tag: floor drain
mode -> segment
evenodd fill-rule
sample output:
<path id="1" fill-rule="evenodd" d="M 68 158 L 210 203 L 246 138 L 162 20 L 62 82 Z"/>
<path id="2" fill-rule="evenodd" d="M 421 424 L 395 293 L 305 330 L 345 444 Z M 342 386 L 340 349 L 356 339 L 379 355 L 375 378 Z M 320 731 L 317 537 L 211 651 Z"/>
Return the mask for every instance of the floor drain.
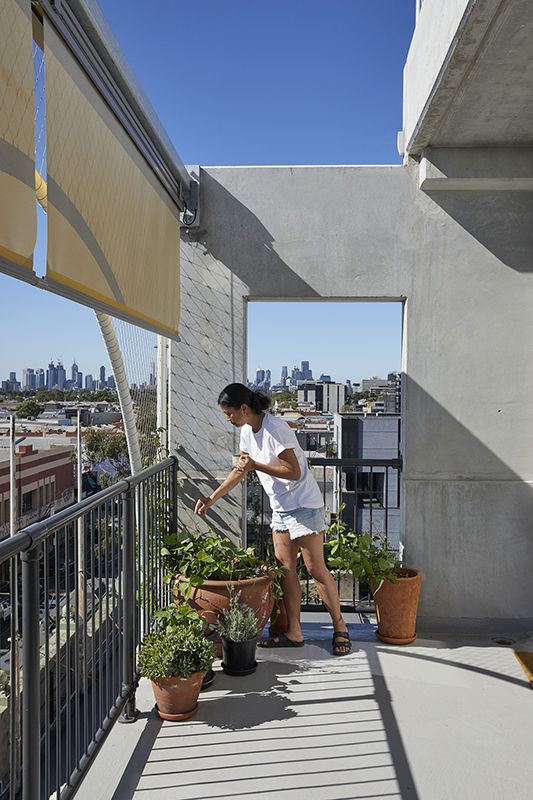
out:
<path id="1" fill-rule="evenodd" d="M 506 639 L 493 639 L 494 643 L 504 646 L 511 646 L 515 643 L 514 640 Z"/>

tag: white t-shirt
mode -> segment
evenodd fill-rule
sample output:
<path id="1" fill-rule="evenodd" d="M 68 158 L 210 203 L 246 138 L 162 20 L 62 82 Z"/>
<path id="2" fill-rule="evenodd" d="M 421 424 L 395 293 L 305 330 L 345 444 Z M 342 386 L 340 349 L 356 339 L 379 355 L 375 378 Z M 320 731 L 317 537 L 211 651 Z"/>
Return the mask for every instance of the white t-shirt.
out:
<path id="1" fill-rule="evenodd" d="M 240 439 L 240 450 L 248 454 L 253 460 L 263 464 L 277 465 L 282 463 L 278 457 L 281 452 L 287 449 L 294 449 L 300 467 L 301 475 L 297 481 L 274 477 L 257 470 L 257 475 L 265 491 L 269 497 L 272 510 L 279 511 L 289 511 L 299 508 L 319 508 L 323 506 L 323 498 L 317 483 L 310 471 L 303 451 L 294 432 L 282 418 L 265 413 L 262 426 L 258 432 L 254 433 L 251 426 L 247 424 L 241 428 Z"/>

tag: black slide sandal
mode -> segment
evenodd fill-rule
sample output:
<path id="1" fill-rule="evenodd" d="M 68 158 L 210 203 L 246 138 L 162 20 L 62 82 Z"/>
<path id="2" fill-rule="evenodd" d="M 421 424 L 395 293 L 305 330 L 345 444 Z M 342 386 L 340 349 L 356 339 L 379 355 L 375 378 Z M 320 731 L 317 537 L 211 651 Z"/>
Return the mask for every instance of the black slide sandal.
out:
<path id="1" fill-rule="evenodd" d="M 304 646 L 305 642 L 297 642 L 288 638 L 282 631 L 274 637 L 270 637 L 262 642 L 260 642 L 258 646 L 264 648 L 302 647 Z"/>
<path id="2" fill-rule="evenodd" d="M 351 651 L 351 640 L 348 631 L 334 631 L 332 639 L 332 654 L 335 656 L 341 656 L 349 654 Z M 349 649 L 340 649 L 346 647 Z"/>

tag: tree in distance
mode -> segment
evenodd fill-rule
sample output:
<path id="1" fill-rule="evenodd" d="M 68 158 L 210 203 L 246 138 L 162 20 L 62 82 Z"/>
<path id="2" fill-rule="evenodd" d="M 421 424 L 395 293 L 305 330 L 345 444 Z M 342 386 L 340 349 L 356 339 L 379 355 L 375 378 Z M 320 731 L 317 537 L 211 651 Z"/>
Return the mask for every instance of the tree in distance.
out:
<path id="1" fill-rule="evenodd" d="M 30 419 L 34 419 L 42 413 L 45 408 L 35 400 L 30 398 L 20 403 L 17 408 L 17 416 L 21 418 Z"/>

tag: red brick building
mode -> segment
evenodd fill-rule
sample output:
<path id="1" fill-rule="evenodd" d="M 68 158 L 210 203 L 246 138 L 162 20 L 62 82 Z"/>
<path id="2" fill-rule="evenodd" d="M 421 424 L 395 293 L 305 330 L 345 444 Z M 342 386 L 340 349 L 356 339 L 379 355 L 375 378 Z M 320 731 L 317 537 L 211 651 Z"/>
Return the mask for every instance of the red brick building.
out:
<path id="1" fill-rule="evenodd" d="M 17 528 L 19 529 L 37 520 L 41 519 L 73 502 L 75 494 L 75 466 L 72 458 L 75 448 L 70 445 L 61 445 L 39 450 L 34 449 L 32 444 L 18 445 L 16 457 L 17 515 Z M 4 450 L 0 459 L 0 539 L 9 535 L 10 509 L 10 468 L 8 451 Z"/>

